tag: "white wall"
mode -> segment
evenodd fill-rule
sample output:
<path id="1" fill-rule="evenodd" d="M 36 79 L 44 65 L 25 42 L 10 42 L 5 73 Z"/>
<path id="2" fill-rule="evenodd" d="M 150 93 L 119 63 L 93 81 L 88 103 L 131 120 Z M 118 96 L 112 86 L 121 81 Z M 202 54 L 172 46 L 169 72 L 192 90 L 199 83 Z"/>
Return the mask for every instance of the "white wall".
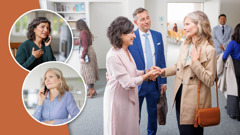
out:
<path id="1" fill-rule="evenodd" d="M 41 87 L 41 81 L 43 77 L 43 76 L 48 68 L 57 68 L 61 70 L 65 78 L 79 78 L 79 72 L 76 71 L 69 66 L 65 64 L 56 62 L 50 62 L 42 64 L 41 65 L 33 69 L 30 73 L 26 78 L 24 82 L 23 89 L 40 89 Z M 79 83 L 79 86 L 83 88 L 84 91 L 84 87 L 83 83 Z"/>
<path id="2" fill-rule="evenodd" d="M 221 5 L 220 14 L 226 14 L 227 18 L 227 24 L 233 27 L 233 30 L 235 26 L 239 23 L 240 23 L 240 0 L 221 0 Z"/>
<path id="3" fill-rule="evenodd" d="M 218 25 L 218 18 L 220 10 L 220 0 L 209 0 L 205 2 L 204 3 L 204 13 L 206 13 L 210 22 L 211 28 L 216 27 L 214 26 Z"/>
<path id="4" fill-rule="evenodd" d="M 90 16 L 90 21 L 91 31 L 94 36 L 93 46 L 97 56 L 97 60 L 99 69 L 105 69 L 106 67 L 106 55 L 109 50 L 112 46 L 110 43 L 110 42 L 106 35 L 107 33 L 107 29 L 110 25 L 113 20 L 119 16 L 123 16 L 122 13 L 122 4 L 119 2 L 112 2 L 104 3 L 96 2 L 92 2 L 89 4 Z"/>

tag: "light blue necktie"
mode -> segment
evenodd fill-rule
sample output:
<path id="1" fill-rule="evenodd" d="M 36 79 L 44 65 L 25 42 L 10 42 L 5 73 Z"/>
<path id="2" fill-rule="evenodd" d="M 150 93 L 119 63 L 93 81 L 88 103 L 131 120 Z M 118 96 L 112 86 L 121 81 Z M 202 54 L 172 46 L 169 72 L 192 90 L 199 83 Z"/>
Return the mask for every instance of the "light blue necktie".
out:
<path id="1" fill-rule="evenodd" d="M 145 50 L 147 62 L 147 69 L 149 69 L 153 66 L 153 62 L 152 53 L 149 40 L 148 38 L 148 34 L 146 33 L 144 34 L 145 38 Z"/>

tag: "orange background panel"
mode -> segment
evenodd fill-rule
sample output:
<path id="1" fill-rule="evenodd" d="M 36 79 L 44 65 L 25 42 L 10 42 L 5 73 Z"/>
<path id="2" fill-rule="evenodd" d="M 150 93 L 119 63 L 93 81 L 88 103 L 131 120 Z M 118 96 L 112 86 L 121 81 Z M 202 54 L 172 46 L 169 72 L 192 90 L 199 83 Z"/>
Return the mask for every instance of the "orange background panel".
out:
<path id="1" fill-rule="evenodd" d="M 23 105 L 22 98 L 22 85 L 26 76 L 27 76 L 28 72 L 21 68 L 13 59 L 10 53 L 8 39 L 11 28 L 14 23 L 20 16 L 26 12 L 31 10 L 40 8 L 39 4 L 39 0 L 5 0 L 1 2 L 1 6 L 0 10 L 1 16 L 0 27 L 1 25 L 0 35 L 1 47 L 0 51 L 1 64 L 1 68 L 0 73 L 1 71 L 0 105 L 0 110 L 1 122 L 0 120 L 1 127 L 0 134 L 4 135 L 8 134 L 9 135 L 13 135 L 17 134 L 22 135 L 47 135 L 52 134 L 65 135 L 69 135 L 68 127 L 67 125 L 56 127 L 48 126 L 41 124 L 36 121 L 28 114 Z"/>

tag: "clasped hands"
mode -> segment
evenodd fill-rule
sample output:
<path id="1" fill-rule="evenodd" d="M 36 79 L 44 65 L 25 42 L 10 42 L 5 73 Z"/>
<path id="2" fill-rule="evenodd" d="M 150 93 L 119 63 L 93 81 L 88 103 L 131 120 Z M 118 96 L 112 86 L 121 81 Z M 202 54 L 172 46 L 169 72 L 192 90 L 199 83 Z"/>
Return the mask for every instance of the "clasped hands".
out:
<path id="1" fill-rule="evenodd" d="M 156 78 L 160 75 L 166 74 L 165 73 L 164 69 L 160 69 L 162 68 L 156 66 L 152 66 L 151 68 L 146 71 L 146 73 L 150 73 L 150 74 L 148 78 L 153 81 L 156 81 Z"/>

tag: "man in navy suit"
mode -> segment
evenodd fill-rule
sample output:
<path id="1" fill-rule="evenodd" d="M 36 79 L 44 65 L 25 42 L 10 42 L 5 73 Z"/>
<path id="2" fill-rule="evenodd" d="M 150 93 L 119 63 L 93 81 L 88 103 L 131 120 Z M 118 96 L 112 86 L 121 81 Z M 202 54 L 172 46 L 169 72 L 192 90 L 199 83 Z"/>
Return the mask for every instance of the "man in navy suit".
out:
<path id="1" fill-rule="evenodd" d="M 213 33 L 212 31 L 214 45 L 216 49 L 217 53 L 217 55 L 218 55 L 224 52 L 227 46 L 231 39 L 231 35 L 233 34 L 233 30 L 231 26 L 226 25 L 226 15 L 224 14 L 220 14 L 218 20 L 219 18 L 219 25 L 218 25 L 213 28 Z"/>
<path id="2" fill-rule="evenodd" d="M 138 27 L 138 28 L 135 32 L 136 38 L 133 42 L 133 45 L 128 48 L 132 55 L 135 61 L 138 70 L 143 70 L 147 71 L 151 66 L 157 66 L 161 68 L 161 69 L 166 67 L 165 60 L 164 51 L 164 47 L 161 33 L 160 33 L 156 31 L 150 30 L 151 22 L 151 20 L 147 10 L 143 8 L 139 8 L 135 10 L 133 14 L 134 22 Z M 142 104 L 144 100 L 144 98 L 146 98 L 148 117 L 148 125 L 147 127 L 148 135 L 155 135 L 157 131 L 157 103 L 159 98 L 160 92 L 166 91 L 167 88 L 166 83 L 167 83 L 166 78 L 161 78 L 159 75 L 156 80 L 157 81 L 153 81 L 149 80 L 145 81 L 140 85 L 138 89 L 139 98 L 140 120 L 141 118 L 141 112 Z"/>

